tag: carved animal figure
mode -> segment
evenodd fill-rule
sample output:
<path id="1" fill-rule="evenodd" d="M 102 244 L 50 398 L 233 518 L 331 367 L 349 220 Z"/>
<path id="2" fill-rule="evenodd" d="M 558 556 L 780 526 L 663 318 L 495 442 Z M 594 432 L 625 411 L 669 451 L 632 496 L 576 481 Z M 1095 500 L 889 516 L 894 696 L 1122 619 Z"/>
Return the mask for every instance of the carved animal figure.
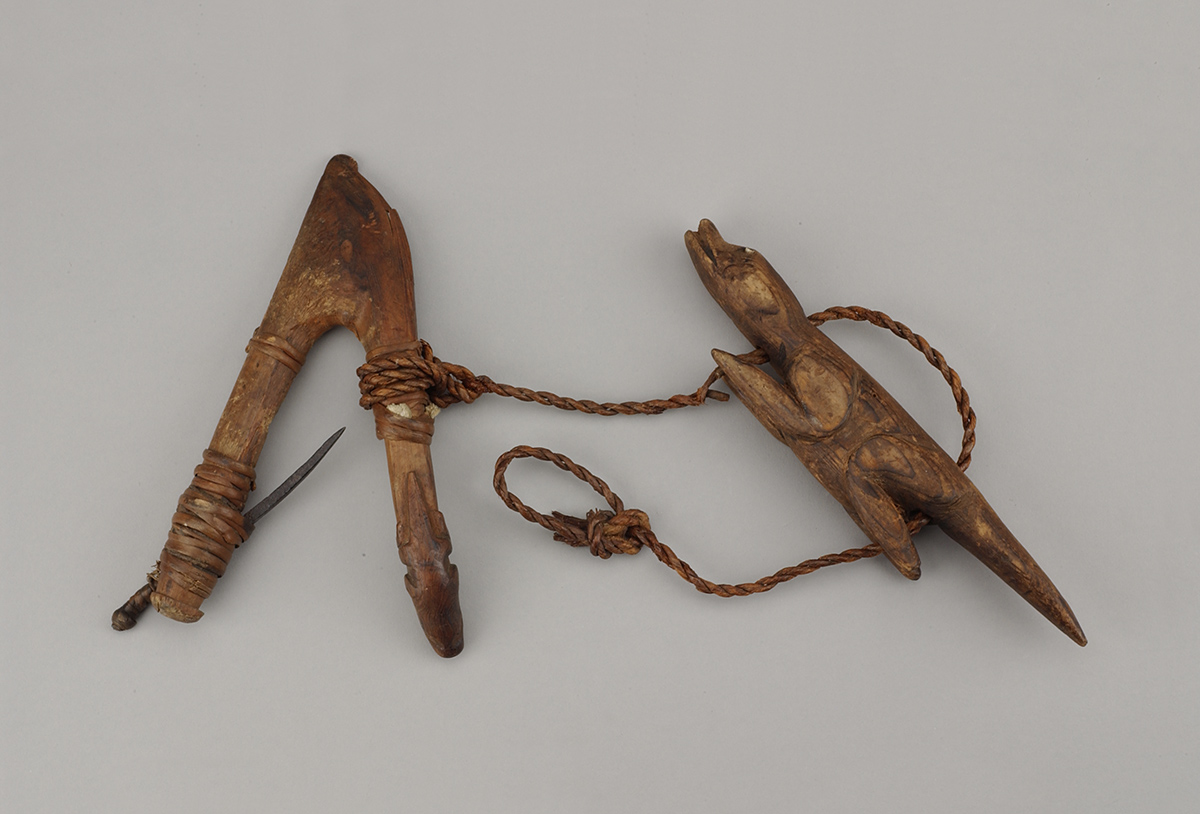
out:
<path id="1" fill-rule="evenodd" d="M 789 447 L 903 575 L 914 580 L 920 576 L 920 559 L 905 524 L 908 516 L 919 509 L 1074 641 L 1083 646 L 1087 641 L 1074 614 L 1058 590 L 958 466 L 879 383 L 805 317 L 801 304 L 767 260 L 755 250 L 727 243 L 709 220 L 703 220 L 695 232 L 686 232 L 685 242 L 695 267 L 706 288 L 752 345 L 765 351 L 781 380 L 720 350 L 712 354 L 731 389 L 765 427 Z"/>

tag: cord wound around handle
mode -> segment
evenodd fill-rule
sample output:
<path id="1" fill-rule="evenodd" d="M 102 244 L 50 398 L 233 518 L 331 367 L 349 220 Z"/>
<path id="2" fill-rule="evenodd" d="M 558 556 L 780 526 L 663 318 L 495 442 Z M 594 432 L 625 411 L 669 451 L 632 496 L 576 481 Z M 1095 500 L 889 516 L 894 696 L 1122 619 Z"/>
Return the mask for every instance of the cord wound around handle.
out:
<path id="1" fill-rule="evenodd" d="M 254 487 L 254 468 L 208 449 L 203 452 L 203 462 L 196 467 L 191 485 L 181 495 L 156 571 L 150 602 L 159 613 L 177 621 L 194 622 L 204 615 L 199 606 L 210 594 L 228 565 L 233 551 L 249 537 L 241 514 L 249 493 Z"/>

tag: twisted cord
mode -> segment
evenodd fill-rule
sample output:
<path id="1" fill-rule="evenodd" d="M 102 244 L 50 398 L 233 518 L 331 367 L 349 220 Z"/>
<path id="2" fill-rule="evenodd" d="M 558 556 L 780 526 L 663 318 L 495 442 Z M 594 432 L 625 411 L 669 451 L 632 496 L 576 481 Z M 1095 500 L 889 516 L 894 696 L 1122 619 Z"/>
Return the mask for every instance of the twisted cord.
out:
<path id="1" fill-rule="evenodd" d="M 549 392 L 499 383 L 486 376 L 478 376 L 464 366 L 442 361 L 434 355 L 428 343 L 420 341 L 418 355 L 405 351 L 388 354 L 370 361 L 359 368 L 361 404 L 367 410 L 378 404 L 395 404 L 408 394 L 423 391 L 427 393 L 430 402 L 442 409 L 457 402 L 472 403 L 480 396 L 488 393 L 566 410 L 605 416 L 620 415 L 658 415 L 668 410 L 700 405 L 709 399 L 728 401 L 728 394 L 710 389 L 720 375 L 715 371 L 694 393 L 674 395 L 666 399 L 600 403 L 590 400 L 565 397 Z M 756 351 L 737 358 L 754 364 L 761 355 Z"/>
<path id="2" fill-rule="evenodd" d="M 593 555 L 606 559 L 617 553 L 635 554 L 643 547 L 650 549 L 658 559 L 701 592 L 722 597 L 743 596 L 765 592 L 783 583 L 826 567 L 874 557 L 883 552 L 877 543 L 803 561 L 752 582 L 735 584 L 714 582 L 702 577 L 654 534 L 645 512 L 625 508 L 622 500 L 601 480 L 566 456 L 544 448 L 521 445 L 500 456 L 496 463 L 493 487 L 503 502 L 526 519 L 552 531 L 554 539 L 576 547 L 587 547 Z M 508 489 L 505 476 L 509 465 L 520 458 L 532 458 L 548 462 L 584 481 L 606 500 L 611 510 L 591 510 L 583 519 L 556 512 L 546 515 L 529 507 Z M 837 319 L 865 321 L 888 330 L 907 341 L 940 371 L 950 387 L 960 414 L 964 430 L 962 450 L 956 463 L 964 472 L 969 466 L 975 442 L 976 415 L 959 377 L 942 355 L 922 337 L 882 312 L 855 306 L 831 308 L 808 316 L 814 325 Z M 929 523 L 929 517 L 915 511 L 907 521 L 908 532 L 913 536 Z M 755 350 L 738 358 L 752 364 L 764 364 L 768 359 L 764 351 Z M 721 375 L 718 368 L 696 393 L 706 392 Z"/>
<path id="3" fill-rule="evenodd" d="M 820 312 L 808 315 L 809 321 L 818 326 L 830 321 L 841 319 L 864 321 L 888 330 L 906 341 L 923 354 L 929 363 L 938 369 L 950 387 L 960 414 L 964 431 L 961 452 L 956 462 L 964 472 L 969 465 L 976 440 L 975 430 L 977 422 L 975 413 L 970 404 L 969 396 L 963 387 L 959 375 L 947 362 L 942 354 L 930 345 L 926 339 L 913 331 L 905 324 L 895 321 L 885 313 L 857 306 L 833 307 Z"/>
<path id="4" fill-rule="evenodd" d="M 575 547 L 587 547 L 593 555 L 606 559 L 617 553 L 635 554 L 643 547 L 650 549 L 658 559 L 703 593 L 725 597 L 744 596 L 767 591 L 779 584 L 827 566 L 850 562 L 878 555 L 882 550 L 875 544 L 807 560 L 750 583 L 731 584 L 713 582 L 700 576 L 666 544 L 661 542 L 650 527 L 648 516 L 641 510 L 624 508 L 623 503 L 602 480 L 564 455 L 540 447 L 518 446 L 503 454 L 497 461 L 493 485 L 503 502 L 526 519 L 554 532 L 554 539 Z M 605 499 L 612 510 L 592 510 L 582 519 L 556 512 L 546 516 L 529 507 L 508 490 L 505 475 L 510 462 L 522 458 L 532 458 L 548 462 L 584 481 Z"/>
<path id="5" fill-rule="evenodd" d="M 421 339 L 416 356 L 411 350 L 394 352 L 372 360 L 358 368 L 362 408 L 370 409 L 376 404 L 395 404 L 414 393 L 425 392 L 430 402 L 441 409 L 459 402 L 472 403 L 480 396 L 488 393 L 566 410 L 606 416 L 619 415 L 657 415 L 671 409 L 701 405 L 708 400 L 728 401 L 728 394 L 711 388 L 722 375 L 716 367 L 697 390 L 689 394 L 678 394 L 666 399 L 598 403 L 496 382 L 486 376 L 478 376 L 464 366 L 442 361 L 434 355 L 429 344 Z M 969 465 L 976 440 L 976 415 L 958 374 L 926 339 L 884 313 L 858 306 L 831 308 L 809 315 L 809 321 L 818 326 L 826 322 L 841 319 L 864 321 L 888 330 L 911 344 L 940 372 L 950 387 L 960 414 L 964 430 L 962 449 L 956 463 L 964 470 Z M 735 358 L 748 364 L 761 365 L 769 359 L 764 351 L 756 349 Z"/>

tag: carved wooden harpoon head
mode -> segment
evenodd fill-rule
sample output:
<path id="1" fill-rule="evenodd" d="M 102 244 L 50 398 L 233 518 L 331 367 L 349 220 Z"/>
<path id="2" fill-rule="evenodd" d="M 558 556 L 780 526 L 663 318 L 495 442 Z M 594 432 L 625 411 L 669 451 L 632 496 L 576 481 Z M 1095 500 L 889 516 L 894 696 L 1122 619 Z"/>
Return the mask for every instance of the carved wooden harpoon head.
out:
<path id="1" fill-rule="evenodd" d="M 766 352 L 779 379 L 718 349 L 712 353 L 732 391 L 773 435 L 788 446 L 902 574 L 913 580 L 920 576 L 920 561 L 905 523 L 911 513 L 921 511 L 988 567 L 1075 642 L 1083 646 L 1087 641 L 1070 607 L 1047 576 L 1007 528 L 970 480 L 889 393 L 829 338 L 808 321 L 798 300 L 770 264 L 757 251 L 725 242 L 713 224 L 704 219 L 696 231 L 686 233 L 685 242 L 696 269 L 706 288 L 751 343 Z"/>

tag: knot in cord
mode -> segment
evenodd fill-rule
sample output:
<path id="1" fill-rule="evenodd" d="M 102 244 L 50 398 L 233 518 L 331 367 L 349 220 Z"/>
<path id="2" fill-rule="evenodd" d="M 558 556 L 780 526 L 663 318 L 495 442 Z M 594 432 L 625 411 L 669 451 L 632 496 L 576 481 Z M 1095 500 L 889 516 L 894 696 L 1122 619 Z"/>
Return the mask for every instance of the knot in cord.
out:
<path id="1" fill-rule="evenodd" d="M 647 513 L 637 509 L 626 509 L 622 501 L 604 482 L 565 456 L 543 448 L 519 446 L 500 456 L 492 484 L 506 505 L 527 519 L 552 532 L 555 540 L 576 547 L 586 547 L 597 557 L 608 559 L 614 554 L 635 554 L 654 538 Z M 522 458 L 533 458 L 548 462 L 584 481 L 603 497 L 610 508 L 590 510 L 584 519 L 554 511 L 547 515 L 536 511 L 525 504 L 507 489 L 505 474 L 510 462 Z"/>
<path id="2" fill-rule="evenodd" d="M 649 519 L 645 512 L 635 509 L 628 509 L 617 512 L 594 509 L 588 512 L 585 520 L 555 512 L 552 516 L 563 524 L 564 530 L 555 532 L 555 539 L 577 547 L 587 546 L 594 556 L 607 559 L 614 554 L 637 554 L 644 544 L 641 532 L 650 532 Z"/>

